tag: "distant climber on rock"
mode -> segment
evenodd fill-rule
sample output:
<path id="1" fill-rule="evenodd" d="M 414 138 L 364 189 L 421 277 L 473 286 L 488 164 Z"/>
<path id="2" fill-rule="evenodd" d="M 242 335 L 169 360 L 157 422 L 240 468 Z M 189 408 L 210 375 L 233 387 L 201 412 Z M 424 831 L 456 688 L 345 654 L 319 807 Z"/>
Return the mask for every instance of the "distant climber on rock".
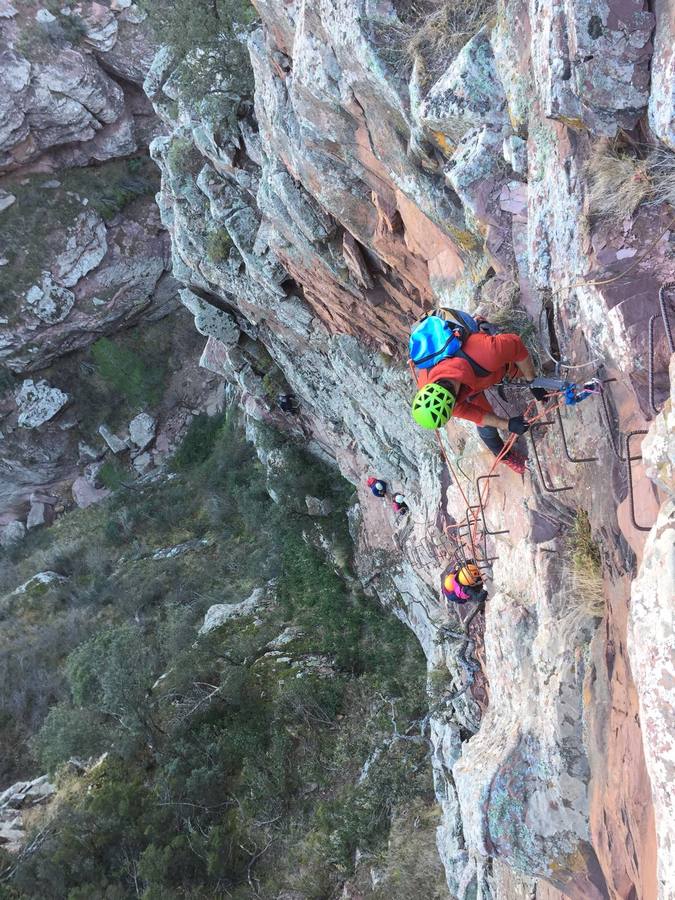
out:
<path id="1" fill-rule="evenodd" d="M 296 414 L 299 410 L 299 403 L 293 394 L 288 393 L 284 394 L 279 394 L 277 398 L 277 406 L 281 411 L 292 414 Z"/>
<path id="2" fill-rule="evenodd" d="M 400 493 L 394 494 L 394 496 L 392 505 L 395 513 L 400 516 L 404 516 L 408 514 L 409 508 L 406 502 L 404 496 Z"/>
<path id="3" fill-rule="evenodd" d="M 442 587 L 443 595 L 446 601 L 456 603 L 461 605 L 469 601 L 484 602 L 488 600 L 488 593 L 484 586 L 480 571 L 473 561 L 469 561 L 466 565 L 459 567 L 445 576 Z"/>
<path id="4" fill-rule="evenodd" d="M 415 367 L 418 390 L 413 402 L 412 416 L 421 427 L 433 429 L 442 428 L 453 416 L 474 422 L 483 443 L 497 456 L 505 445 L 498 430 L 521 436 L 529 427 L 522 414 L 506 419 L 496 415 L 484 393 L 485 389 L 496 385 L 505 378 L 511 379 L 521 376 L 528 382 L 534 381 L 535 371 L 531 358 L 520 337 L 515 334 L 489 334 L 479 330 L 482 326 L 468 314 L 458 310 L 441 310 L 438 315 L 427 316 L 412 332 L 410 340 L 410 358 Z M 525 469 L 525 458 L 512 450 L 501 461 L 521 475 Z M 538 387 L 530 387 L 537 400 L 544 400 L 547 393 Z"/>
<path id="5" fill-rule="evenodd" d="M 387 483 L 379 479 L 371 476 L 367 480 L 367 484 L 374 496 L 381 498 L 385 497 L 387 492 Z"/>

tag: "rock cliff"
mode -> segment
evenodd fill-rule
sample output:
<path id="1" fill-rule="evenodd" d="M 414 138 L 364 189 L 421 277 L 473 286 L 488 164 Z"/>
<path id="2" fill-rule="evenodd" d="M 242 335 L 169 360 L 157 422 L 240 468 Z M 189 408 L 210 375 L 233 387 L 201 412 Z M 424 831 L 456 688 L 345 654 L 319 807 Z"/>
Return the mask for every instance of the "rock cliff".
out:
<path id="1" fill-rule="evenodd" d="M 174 311 L 178 295 L 205 339 L 200 366 L 235 386 L 274 496 L 275 459 L 259 442 L 259 423 L 274 423 L 335 464 L 360 492 L 351 523 L 362 583 L 416 633 L 428 659 L 429 685 L 444 684 L 432 701 L 429 724 L 436 795 L 443 814 L 436 838 L 451 897 L 667 898 L 675 896 L 672 862 L 673 454 L 668 372 L 675 293 L 672 168 L 675 121 L 672 48 L 675 28 L 667 7 L 628 0 L 479 3 L 467 23 L 437 16 L 442 5 L 389 0 L 254 0 L 260 18 L 247 37 L 255 91 L 244 95 L 237 72 L 222 72 L 208 97 L 187 90 L 180 57 L 167 46 L 155 51 L 135 4 L 79 4 L 77 42 L 62 14 L 0 2 L 3 43 L 0 144 L 0 203 L 6 214 L 32 207 L 21 193 L 40 192 L 39 208 L 58 211 L 58 226 L 38 262 L 21 247 L 3 250 L 2 272 L 11 274 L 0 357 L 16 384 L 2 399 L 12 442 L 30 422 L 59 447 L 67 431 L 68 385 L 45 377 L 60 358 L 129 323 Z M 475 514 L 492 461 L 470 426 L 456 420 L 439 443 L 414 425 L 409 410 L 414 388 L 405 358 L 410 324 L 437 305 L 481 311 L 504 327 L 523 331 L 541 366 L 580 382 L 598 376 L 604 392 L 562 412 L 521 442 L 530 462 L 524 479 L 501 466 L 491 480 L 483 517 Z M 490 602 L 475 615 L 445 610 L 438 588 L 456 542 L 454 525 L 479 521 L 476 553 L 491 560 Z M 146 145 L 162 176 L 156 210 L 139 161 L 136 188 L 120 210 L 104 195 L 96 205 L 65 176 L 140 158 Z M 37 461 L 17 442 L 2 499 L 6 508 L 26 512 L 31 491 L 73 476 L 72 445 L 59 467 L 45 448 Z M 597 214 L 598 153 L 630 168 L 617 189 L 643 181 L 643 194 L 612 216 Z M 411 512 L 405 519 L 371 496 L 364 480 L 373 473 L 404 494 Z M 584 582 L 574 558 L 584 529 L 597 572 Z M 500 414 L 524 409 L 523 391 L 508 386 L 494 401 Z M 293 392 L 300 414 L 283 414 L 272 404 L 276 392 Z M 44 40 L 66 45 L 58 66 L 44 51 Z M 103 437 L 112 454 L 119 439 L 107 427 Z"/>
<path id="2" fill-rule="evenodd" d="M 666 761 L 672 727 L 667 686 L 672 623 L 664 621 L 664 643 L 650 647 L 651 617 L 665 615 L 673 584 L 662 574 L 659 608 L 653 608 L 654 568 L 667 558 L 672 573 L 672 512 L 663 503 L 666 474 L 653 486 L 640 459 L 639 440 L 667 396 L 668 345 L 659 309 L 659 290 L 675 277 L 671 240 L 673 208 L 663 192 L 611 219 L 593 213 L 593 157 L 599 141 L 630 139 L 667 152 L 672 145 L 672 24 L 665 11 L 650 12 L 640 3 L 498 3 L 444 60 L 404 49 L 425 24 L 407 5 L 381 0 L 255 1 L 261 20 L 247 42 L 256 85 L 252 105 L 231 81 L 209 102 L 181 95 L 178 61 L 165 49 L 156 56 L 144 86 L 167 130 L 150 147 L 163 175 L 159 211 L 172 240 L 173 275 L 187 286 L 180 295 L 207 340 L 201 364 L 237 385 L 254 434 L 256 420 L 280 420 L 266 397 L 269 380 L 291 390 L 301 402 L 301 428 L 314 451 L 332 458 L 360 490 L 360 576 L 415 631 L 427 654 L 430 672 L 446 672 L 449 687 L 432 711 L 431 732 L 436 793 L 445 815 L 437 839 L 453 897 L 513 896 L 537 883 L 537 897 L 670 897 Z M 439 602 L 439 581 L 452 547 L 447 532 L 477 502 L 476 478 L 492 466 L 471 428 L 453 423 L 443 457 L 433 439 L 414 427 L 408 411 L 413 388 L 404 358 L 409 325 L 437 304 L 526 317 L 542 361 L 578 381 L 598 374 L 605 382 L 604 393 L 535 432 L 525 479 L 501 468 L 492 482 L 483 530 L 492 562 L 491 601 L 467 631 Z M 601 603 L 573 575 L 569 533 L 584 516 L 602 555 Z M 375 473 L 406 495 L 411 515 L 399 521 L 363 488 L 366 475 Z M 496 401 L 506 410 L 523 410 L 522 393 L 511 389 Z M 672 287 L 660 294 L 664 318 L 672 314 Z M 631 624 L 628 629 L 629 597 L 638 567 Z M 662 660 L 662 679 L 645 660 Z"/>

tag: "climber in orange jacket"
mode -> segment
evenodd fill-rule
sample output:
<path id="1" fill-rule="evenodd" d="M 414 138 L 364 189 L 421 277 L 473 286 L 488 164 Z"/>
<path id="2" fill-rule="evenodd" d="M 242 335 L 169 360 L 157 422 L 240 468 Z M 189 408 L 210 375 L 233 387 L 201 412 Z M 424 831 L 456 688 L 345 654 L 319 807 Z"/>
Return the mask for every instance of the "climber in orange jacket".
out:
<path id="1" fill-rule="evenodd" d="M 441 427 L 453 416 L 474 422 L 484 444 L 497 456 L 505 446 L 498 429 L 518 435 L 525 434 L 529 426 L 522 415 L 505 419 L 495 414 L 484 393 L 485 389 L 498 384 L 504 378 L 524 377 L 529 383 L 535 379 L 535 371 L 531 358 L 520 337 L 515 334 L 503 334 L 491 335 L 480 332 L 469 335 L 456 355 L 443 359 L 431 368 L 417 370 L 418 393 L 413 404 L 413 417 L 422 427 L 433 428 Z M 525 458 L 511 450 L 502 461 L 517 473 L 523 474 L 525 467 Z M 545 400 L 546 392 L 539 388 L 529 388 L 537 400 Z"/>

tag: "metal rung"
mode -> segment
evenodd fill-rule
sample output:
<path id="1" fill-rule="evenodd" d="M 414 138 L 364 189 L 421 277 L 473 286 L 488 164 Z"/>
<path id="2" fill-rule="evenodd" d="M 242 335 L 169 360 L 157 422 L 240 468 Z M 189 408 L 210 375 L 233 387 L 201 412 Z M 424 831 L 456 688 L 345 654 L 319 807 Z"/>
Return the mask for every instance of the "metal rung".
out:
<path id="1" fill-rule="evenodd" d="M 548 484 L 544 474 L 538 452 L 534 435 L 534 432 L 537 427 L 545 427 L 546 425 L 553 424 L 549 421 L 538 423 L 534 423 L 530 428 L 529 432 L 530 436 L 536 463 L 539 473 L 542 485 L 547 492 L 552 493 L 562 492 L 573 489 L 574 486 L 553 487 Z"/>
<path id="2" fill-rule="evenodd" d="M 648 430 L 635 430 L 628 433 L 625 440 L 626 448 L 626 463 L 629 492 L 629 503 L 632 522 L 636 529 L 643 532 L 649 532 L 651 527 L 642 526 L 636 521 L 635 510 L 634 483 L 633 484 L 632 464 L 633 462 L 642 460 L 642 453 L 636 456 L 632 456 L 630 450 L 630 442 L 633 437 L 637 435 L 646 435 Z"/>
<path id="3" fill-rule="evenodd" d="M 597 461 L 599 457 L 579 458 L 573 457 L 570 453 L 568 446 L 561 413 L 559 407 L 556 408 L 556 412 L 561 434 L 564 449 L 567 459 L 571 462 L 577 464 L 588 463 Z"/>
<path id="4" fill-rule="evenodd" d="M 487 535 L 494 536 L 509 533 L 510 529 L 504 529 L 496 531 L 492 531 L 488 529 L 485 516 L 485 510 L 482 499 L 481 492 L 481 481 L 493 478 L 500 478 L 499 474 L 491 474 L 479 476 L 476 480 L 476 486 L 478 498 L 478 502 L 482 519 L 484 532 Z"/>

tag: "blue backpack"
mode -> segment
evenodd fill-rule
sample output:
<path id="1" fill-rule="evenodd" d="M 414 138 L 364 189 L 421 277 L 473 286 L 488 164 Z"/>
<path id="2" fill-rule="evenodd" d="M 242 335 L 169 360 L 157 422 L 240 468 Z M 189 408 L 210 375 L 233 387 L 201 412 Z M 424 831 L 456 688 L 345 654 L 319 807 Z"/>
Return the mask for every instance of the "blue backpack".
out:
<path id="1" fill-rule="evenodd" d="M 472 359 L 462 349 L 462 345 L 469 335 L 477 333 L 482 330 L 475 318 L 462 310 L 443 309 L 444 318 L 433 314 L 426 317 L 412 330 L 409 345 L 410 359 L 417 368 L 430 369 L 443 359 L 451 357 L 458 357 L 468 361 L 477 377 L 487 377 L 490 373 Z"/>

